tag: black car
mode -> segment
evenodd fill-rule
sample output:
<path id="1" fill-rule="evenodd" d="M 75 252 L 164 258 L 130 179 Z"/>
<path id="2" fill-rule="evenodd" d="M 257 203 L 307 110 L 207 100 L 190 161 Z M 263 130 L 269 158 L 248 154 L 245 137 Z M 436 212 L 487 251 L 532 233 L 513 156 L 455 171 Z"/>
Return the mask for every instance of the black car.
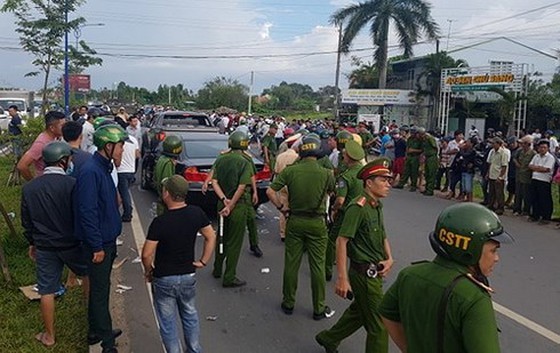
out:
<path id="1" fill-rule="evenodd" d="M 184 176 L 189 183 L 189 191 L 187 199 L 188 203 L 199 206 L 204 209 L 207 214 L 212 215 L 216 215 L 217 203 L 217 198 L 213 190 L 210 185 L 206 194 L 202 194 L 202 186 L 210 171 L 214 162 L 221 152 L 228 148 L 228 140 L 227 136 L 210 131 L 203 132 L 199 131 L 178 131 L 172 133 L 183 140 L 183 151 L 178 160 L 176 169 L 176 173 Z M 145 189 L 154 189 L 153 180 L 153 173 L 157 158 L 161 155 L 162 149 L 161 142 L 156 147 L 145 154 L 142 164 L 142 175 L 141 186 Z M 253 158 L 257 171 L 256 175 L 259 204 L 267 202 L 266 190 L 270 183 L 271 175 L 269 168 L 265 166 L 261 160 Z"/>
<path id="2" fill-rule="evenodd" d="M 142 144 L 141 148 L 143 156 L 148 151 L 155 149 L 163 139 L 166 132 L 191 131 L 197 131 L 195 130 L 206 131 L 210 130 L 217 132 L 217 128 L 215 128 L 206 114 L 198 112 L 184 111 L 167 111 L 165 112 L 156 113 L 150 121 L 146 123 L 142 139 Z"/>

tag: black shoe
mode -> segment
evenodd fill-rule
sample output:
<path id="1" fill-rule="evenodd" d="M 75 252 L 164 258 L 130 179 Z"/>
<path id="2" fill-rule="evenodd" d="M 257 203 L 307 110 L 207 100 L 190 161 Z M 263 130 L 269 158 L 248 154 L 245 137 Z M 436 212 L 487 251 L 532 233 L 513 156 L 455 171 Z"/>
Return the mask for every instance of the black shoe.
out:
<path id="1" fill-rule="evenodd" d="M 102 341 L 102 338 L 95 334 L 88 334 L 87 339 L 88 345 L 94 345 Z M 119 337 L 122 333 L 122 330 L 120 329 L 113 329 L 112 332 L 114 338 L 115 338 Z"/>
<path id="2" fill-rule="evenodd" d="M 287 307 L 283 302 L 281 305 L 281 308 L 284 313 L 284 314 L 288 315 L 292 315 L 294 309 L 292 308 Z"/>
<path id="3" fill-rule="evenodd" d="M 325 308 L 323 312 L 319 314 L 314 313 L 313 315 L 313 319 L 317 321 L 324 319 L 327 319 L 331 317 L 335 314 L 335 311 L 330 308 L 331 307 L 325 306 Z"/>
<path id="4" fill-rule="evenodd" d="M 405 187 L 401 185 L 397 185 L 392 188 L 397 189 L 402 189 Z"/>
<path id="5" fill-rule="evenodd" d="M 118 349 L 117 351 L 116 347 L 111 347 L 109 348 L 103 348 L 102 353 L 118 353 Z"/>
<path id="6" fill-rule="evenodd" d="M 411 192 L 416 192 L 417 188 L 413 187 L 412 187 L 408 190 Z"/>
<path id="7" fill-rule="evenodd" d="M 424 191 L 422 194 L 426 196 L 434 196 L 434 193 L 432 192 L 428 192 Z"/>
<path id="8" fill-rule="evenodd" d="M 222 273 L 221 269 L 220 271 L 217 271 L 215 268 L 212 273 L 212 276 L 217 279 L 220 278 L 221 278 L 222 274 Z"/>
<path id="9" fill-rule="evenodd" d="M 263 256 L 263 252 L 262 251 L 259 247 L 258 245 L 253 245 L 255 246 L 250 246 L 250 250 L 255 257 L 259 258 Z"/>
<path id="10" fill-rule="evenodd" d="M 325 277 L 326 277 L 326 281 L 329 282 L 332 280 L 332 273 L 327 273 Z"/>
<path id="11" fill-rule="evenodd" d="M 237 278 L 236 278 L 230 283 L 223 283 L 223 287 L 226 288 L 231 288 L 244 286 L 246 285 L 246 281 L 241 280 Z"/>
<path id="12" fill-rule="evenodd" d="M 338 353 L 338 350 L 334 347 L 330 346 L 320 338 L 320 334 L 317 334 L 315 337 L 316 342 L 325 349 L 325 353 Z"/>
<path id="13" fill-rule="evenodd" d="M 281 242 L 285 243 L 283 242 L 285 242 L 285 237 L 281 237 Z"/>
<path id="14" fill-rule="evenodd" d="M 130 223 L 132 218 L 133 217 L 122 217 L 121 220 L 123 223 Z"/>

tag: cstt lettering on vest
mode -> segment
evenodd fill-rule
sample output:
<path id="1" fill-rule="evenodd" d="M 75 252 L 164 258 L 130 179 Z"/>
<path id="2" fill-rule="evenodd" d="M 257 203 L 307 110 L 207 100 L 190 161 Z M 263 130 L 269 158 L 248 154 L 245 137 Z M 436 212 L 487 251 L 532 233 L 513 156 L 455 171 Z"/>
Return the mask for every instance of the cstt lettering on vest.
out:
<path id="1" fill-rule="evenodd" d="M 466 236 L 461 235 L 448 231 L 444 228 L 442 228 L 439 233 L 439 240 L 451 246 L 464 250 L 468 249 L 471 238 Z"/>

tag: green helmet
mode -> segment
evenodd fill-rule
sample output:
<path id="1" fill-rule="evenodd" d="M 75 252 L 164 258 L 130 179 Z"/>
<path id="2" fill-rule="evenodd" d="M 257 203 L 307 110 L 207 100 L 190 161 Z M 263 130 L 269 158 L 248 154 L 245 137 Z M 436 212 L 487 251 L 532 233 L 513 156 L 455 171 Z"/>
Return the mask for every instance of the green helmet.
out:
<path id="1" fill-rule="evenodd" d="M 313 156 L 318 157 L 321 153 L 321 141 L 318 135 L 314 134 L 315 133 L 310 133 L 302 138 L 301 144 L 299 146 L 299 156 L 302 158 Z"/>
<path id="2" fill-rule="evenodd" d="M 238 150 L 247 150 L 249 145 L 249 138 L 245 132 L 241 131 L 235 131 L 229 136 L 228 140 L 228 144 L 231 149 Z"/>
<path id="3" fill-rule="evenodd" d="M 171 157 L 175 157 L 179 156 L 182 152 L 183 148 L 183 142 L 180 137 L 179 137 L 175 135 L 169 135 L 164 139 L 163 144 L 163 154 Z"/>
<path id="4" fill-rule="evenodd" d="M 103 122 L 107 121 L 109 119 L 102 117 L 98 117 L 93 121 L 93 126 L 95 131 L 96 130 L 101 126 Z"/>
<path id="5" fill-rule="evenodd" d="M 57 162 L 64 158 L 71 156 L 72 152 L 71 147 L 65 142 L 59 141 L 55 141 L 48 144 L 44 147 L 42 151 L 42 155 L 43 161 L 47 164 L 52 164 Z"/>
<path id="6" fill-rule="evenodd" d="M 95 146 L 99 149 L 103 149 L 107 143 L 115 143 L 126 142 L 128 139 L 128 133 L 119 125 L 110 124 L 101 126 L 96 130 L 93 136 L 93 142 Z"/>
<path id="7" fill-rule="evenodd" d="M 477 264 L 481 256 L 484 243 L 491 240 L 501 243 L 509 243 L 513 242 L 513 238 L 505 231 L 498 217 L 495 213 L 480 205 L 473 203 L 462 203 L 449 206 L 441 212 L 436 223 L 435 231 L 429 234 L 429 240 L 433 249 L 438 255 L 463 265 L 469 266 Z"/>
<path id="8" fill-rule="evenodd" d="M 296 131 L 296 135 L 298 133 L 302 135 L 303 136 L 307 136 L 305 135 L 309 134 L 309 130 L 308 130 L 304 128 L 300 128 L 300 129 Z"/>
<path id="9" fill-rule="evenodd" d="M 343 130 L 339 132 L 338 132 L 336 136 L 337 148 L 340 152 L 344 149 L 345 145 L 349 140 L 353 140 L 353 136 L 352 135 L 349 131 Z"/>

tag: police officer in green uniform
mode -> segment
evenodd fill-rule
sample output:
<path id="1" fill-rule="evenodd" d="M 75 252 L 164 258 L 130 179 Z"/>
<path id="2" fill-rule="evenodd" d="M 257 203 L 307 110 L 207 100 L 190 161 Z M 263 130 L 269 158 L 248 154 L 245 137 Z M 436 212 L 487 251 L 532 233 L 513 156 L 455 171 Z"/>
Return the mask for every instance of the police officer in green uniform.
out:
<path id="1" fill-rule="evenodd" d="M 367 158 L 369 148 L 370 148 L 373 143 L 375 143 L 375 139 L 374 137 L 369 130 L 368 131 L 367 124 L 363 121 L 362 121 L 358 123 L 358 135 L 361 137 L 362 141 L 362 148 L 364 149 L 365 155 Z"/>
<path id="2" fill-rule="evenodd" d="M 320 153 L 320 138 L 313 133 L 303 137 L 299 149 L 300 161 L 285 168 L 276 178 L 267 190 L 267 194 L 271 202 L 283 213 L 288 217 L 286 230 L 283 284 L 283 299 L 281 307 L 285 314 L 291 315 L 295 305 L 296 291 L 298 280 L 298 274 L 304 250 L 307 251 L 311 274 L 311 282 L 313 305 L 313 319 L 318 320 L 332 316 L 334 312 L 325 303 L 325 256 L 328 239 L 325 221 L 326 207 L 326 199 L 329 193 L 333 192 L 335 184 L 333 173 L 317 164 L 317 157 Z M 286 186 L 289 194 L 289 208 L 281 203 L 276 193 Z"/>
<path id="3" fill-rule="evenodd" d="M 411 135 L 407 140 L 407 147 L 405 165 L 403 174 L 398 185 L 394 188 L 402 189 L 410 177 L 410 191 L 412 192 L 416 191 L 419 173 L 420 162 L 419 158 L 422 151 L 422 142 L 418 136 L 417 128 L 411 127 L 410 131 Z"/>
<path id="4" fill-rule="evenodd" d="M 348 130 L 343 130 L 338 132 L 336 136 L 337 150 L 339 151 L 338 158 L 338 164 L 335 170 L 335 175 L 336 177 L 345 171 L 347 167 L 343 159 L 343 150 L 347 141 L 353 140 L 353 136 Z"/>
<path id="5" fill-rule="evenodd" d="M 333 327 L 316 335 L 316 341 L 325 348 L 326 353 L 335 353 L 340 342 L 362 327 L 366 329 L 367 335 L 365 352 L 370 353 L 386 353 L 388 349 L 388 336 L 378 311 L 378 307 L 383 297 L 382 286 L 382 278 L 387 276 L 393 264 L 393 260 L 390 245 L 386 235 L 383 219 L 382 204 L 380 200 L 388 195 L 391 187 L 392 177 L 390 160 L 386 158 L 378 158 L 362 167 L 358 173 L 358 178 L 363 181 L 364 189 L 363 193 L 352 201 L 345 210 L 341 228 L 338 235 L 336 252 L 337 256 L 337 268 L 338 276 L 336 284 L 336 294 L 344 298 L 353 298 L 352 303 Z M 350 259 L 350 269 L 346 270 L 348 259 Z"/>
<path id="6" fill-rule="evenodd" d="M 329 231 L 329 242 L 326 255 L 326 278 L 329 282 L 332 277 L 332 268 L 334 264 L 336 239 L 341 226 L 345 209 L 351 201 L 363 192 L 363 182 L 357 178 L 358 173 L 362 167 L 360 161 L 365 157 L 365 153 L 362 147 L 356 142 L 351 140 L 346 143 L 343 154 L 344 161 L 348 169 L 337 178 L 335 197 L 331 212 L 331 218 L 333 223 Z"/>
<path id="7" fill-rule="evenodd" d="M 421 148 L 425 157 L 425 165 L 424 169 L 425 181 L 425 191 L 422 193 L 426 196 L 433 196 L 434 192 L 436 177 L 439 166 L 438 157 L 438 150 L 437 143 L 434 137 L 428 133 L 427 134 L 425 128 L 419 128 L 418 133 L 421 140 L 422 144 Z"/>
<path id="8" fill-rule="evenodd" d="M 175 173 L 175 168 L 177 163 L 177 159 L 182 152 L 183 148 L 183 142 L 180 137 L 173 135 L 168 135 L 163 142 L 163 150 L 162 154 L 158 159 L 154 168 L 154 185 L 160 197 L 161 197 L 162 187 L 162 181 L 166 178 L 173 176 Z"/>
<path id="9" fill-rule="evenodd" d="M 261 144 L 265 164 L 268 166 L 271 171 L 274 171 L 276 156 L 278 149 L 275 137 L 277 130 L 278 126 L 274 123 L 269 126 L 268 134 L 262 139 Z"/>
<path id="10" fill-rule="evenodd" d="M 240 287 L 247 283 L 236 277 L 236 269 L 239 258 L 244 236 L 245 228 L 249 214 L 252 208 L 250 192 L 247 187 L 251 185 L 253 170 L 250 162 L 243 155 L 249 144 L 248 135 L 241 131 L 236 131 L 230 135 L 228 141 L 232 152 L 220 155 L 214 163 L 212 184 L 218 200 L 218 211 L 220 216 L 224 218 L 223 243 L 224 253 L 220 254 L 219 248 L 215 253 L 215 258 L 213 274 L 214 278 L 220 278 L 223 272 L 223 287 Z M 223 269 L 224 259 L 226 263 L 225 273 Z"/>
<path id="11" fill-rule="evenodd" d="M 504 230 L 497 215 L 483 206 L 472 203 L 463 203 L 451 206 L 443 210 L 437 220 L 434 232 L 429 235 L 430 244 L 437 255 L 433 261 L 417 263 L 402 270 L 396 281 L 387 292 L 380 306 L 380 312 L 392 338 L 402 352 L 435 353 L 442 352 L 465 353 L 500 353 L 498 331 L 490 294 L 492 290 L 487 279 L 499 259 L 498 252 L 501 243 L 510 243 L 514 240 Z"/>

